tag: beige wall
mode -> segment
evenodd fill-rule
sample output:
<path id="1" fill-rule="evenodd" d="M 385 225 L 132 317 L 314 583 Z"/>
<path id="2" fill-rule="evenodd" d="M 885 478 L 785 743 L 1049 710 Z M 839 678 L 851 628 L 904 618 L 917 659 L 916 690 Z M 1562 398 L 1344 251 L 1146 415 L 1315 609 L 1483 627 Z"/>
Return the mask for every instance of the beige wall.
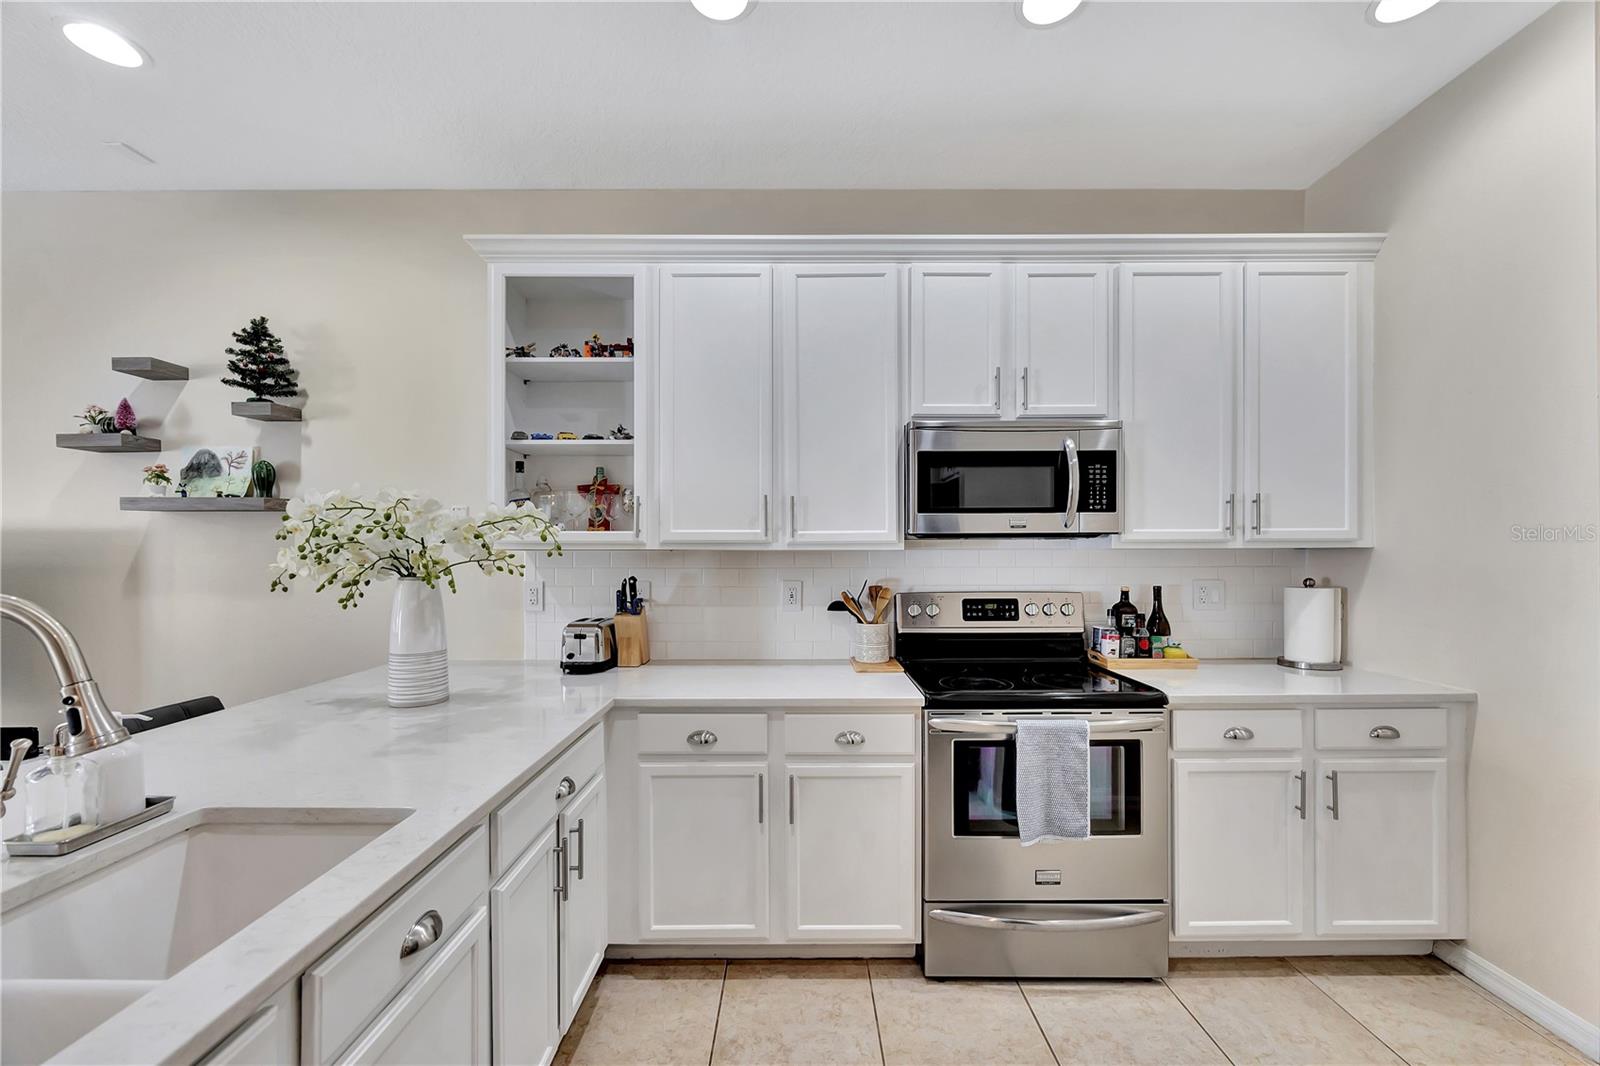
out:
<path id="1" fill-rule="evenodd" d="M 1312 553 L 1312 570 L 1350 588 L 1350 656 L 1364 666 L 1447 680 L 1481 693 L 1470 773 L 1470 949 L 1592 1022 L 1600 1021 L 1600 767 L 1600 545 L 1591 538 L 1600 514 L 1600 434 L 1597 425 L 1595 32 L 1590 4 L 1562 4 L 1433 96 L 1307 191 L 1308 229 L 1389 231 L 1378 261 L 1376 407 L 1378 547 L 1370 552 Z M 1515 526 L 1587 526 L 1591 540 L 1519 543 Z"/>
<path id="2" fill-rule="evenodd" d="M 73 429 L 72 413 L 91 401 L 110 407 L 127 394 L 151 433 L 175 448 L 200 442 L 256 444 L 281 467 L 286 489 L 405 484 L 453 501 L 482 500 L 486 268 L 460 239 L 468 232 L 1281 232 L 1299 230 L 1304 200 L 1299 192 L 581 192 L 6 194 L 3 203 L 3 493 L 0 497 L 0 588 L 45 603 L 77 633 L 104 688 L 119 707 L 132 709 L 211 692 L 232 703 L 376 664 L 385 650 L 386 603 L 375 602 L 343 616 L 329 597 L 268 595 L 266 568 L 274 553 L 269 515 L 122 514 L 116 497 L 136 493 L 145 456 L 87 455 L 53 448 L 53 434 Z M 269 317 L 303 376 L 305 424 L 256 424 L 228 414 L 235 391 L 219 385 L 229 334 L 257 313 Z M 470 576 L 448 606 L 453 652 L 463 656 L 516 657 L 522 652 L 522 625 L 516 582 Z M 4 627 L 4 720 L 43 723 L 53 715 L 53 691 L 43 658 L 20 631 Z M 192 379 L 183 385 L 142 382 L 110 371 L 113 355 L 151 355 L 190 366 Z"/>

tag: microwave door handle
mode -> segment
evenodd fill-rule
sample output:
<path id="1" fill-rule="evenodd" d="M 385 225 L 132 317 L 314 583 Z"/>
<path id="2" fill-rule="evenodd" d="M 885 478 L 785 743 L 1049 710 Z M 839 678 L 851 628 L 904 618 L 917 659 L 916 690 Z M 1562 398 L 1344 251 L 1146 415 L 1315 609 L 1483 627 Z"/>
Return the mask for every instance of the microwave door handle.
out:
<path id="1" fill-rule="evenodd" d="M 1068 495 L 1064 519 L 1063 528 L 1068 529 L 1072 528 L 1076 519 L 1080 488 L 1080 476 L 1076 440 L 1069 436 L 1063 439 L 1063 448 L 1066 458 L 1068 473 Z"/>

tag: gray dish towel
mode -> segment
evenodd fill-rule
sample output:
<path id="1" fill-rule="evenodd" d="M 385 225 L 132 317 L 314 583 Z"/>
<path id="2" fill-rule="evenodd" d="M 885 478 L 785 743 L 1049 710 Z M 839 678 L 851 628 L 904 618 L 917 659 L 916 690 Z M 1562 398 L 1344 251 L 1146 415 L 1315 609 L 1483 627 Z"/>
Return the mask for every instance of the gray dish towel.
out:
<path id="1" fill-rule="evenodd" d="M 1089 724 L 1081 719 L 1044 718 L 1017 722 L 1016 802 L 1020 840 L 1023 846 L 1044 842 L 1085 839 L 1090 835 L 1089 802 Z"/>

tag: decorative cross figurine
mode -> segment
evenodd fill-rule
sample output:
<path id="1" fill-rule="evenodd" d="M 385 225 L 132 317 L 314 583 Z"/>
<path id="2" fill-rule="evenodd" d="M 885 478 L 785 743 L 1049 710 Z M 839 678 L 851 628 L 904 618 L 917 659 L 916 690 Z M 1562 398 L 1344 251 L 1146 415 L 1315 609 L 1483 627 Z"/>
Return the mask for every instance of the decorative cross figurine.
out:
<path id="1" fill-rule="evenodd" d="M 588 531 L 607 531 L 611 530 L 610 499 L 623 491 L 623 486 L 608 480 L 604 467 L 596 467 L 594 478 L 589 484 L 578 485 L 576 490 L 588 496 L 589 508 L 587 527 Z"/>

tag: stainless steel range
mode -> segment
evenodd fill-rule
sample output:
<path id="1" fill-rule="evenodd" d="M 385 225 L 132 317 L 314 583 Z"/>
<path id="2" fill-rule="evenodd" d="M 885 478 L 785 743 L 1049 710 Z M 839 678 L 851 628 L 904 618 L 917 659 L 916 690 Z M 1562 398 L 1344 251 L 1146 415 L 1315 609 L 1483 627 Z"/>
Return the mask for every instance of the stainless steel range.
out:
<path id="1" fill-rule="evenodd" d="M 1167 717 L 1165 694 L 1146 684 L 1097 668 L 1087 658 L 1083 596 L 1077 592 L 1045 591 L 996 593 L 918 592 L 897 595 L 898 657 L 925 696 L 927 739 L 924 767 L 924 970 L 929 977 L 1156 977 L 1166 974 L 1170 922 Z M 1083 717 L 1090 723 L 1090 838 L 1021 847 L 1016 816 L 1016 721 L 1045 715 Z"/>

